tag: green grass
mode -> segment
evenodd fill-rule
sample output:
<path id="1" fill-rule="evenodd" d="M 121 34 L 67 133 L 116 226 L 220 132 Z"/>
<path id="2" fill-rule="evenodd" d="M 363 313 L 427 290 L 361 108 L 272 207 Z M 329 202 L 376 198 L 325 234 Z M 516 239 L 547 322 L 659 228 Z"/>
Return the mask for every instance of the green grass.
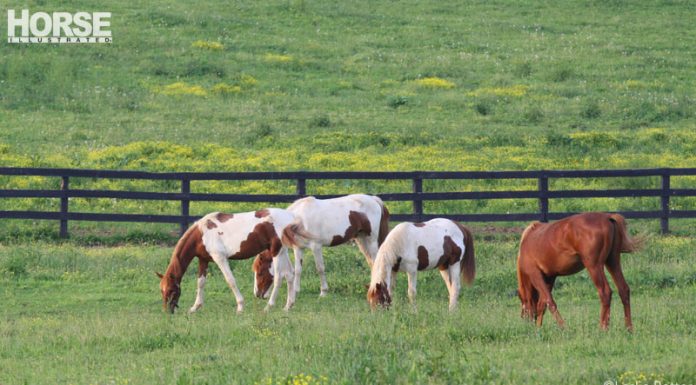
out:
<path id="1" fill-rule="evenodd" d="M 77 3 L 10 0 L 4 9 L 112 11 L 113 45 L 0 45 L 0 166 L 66 167 L 160 171 L 397 170 L 505 170 L 696 167 L 696 149 L 693 3 L 686 1 L 610 1 L 348 2 L 336 3 L 300 0 L 250 2 L 158 0 L 143 4 L 87 0 Z M 327 251 L 331 297 L 318 299 L 318 280 L 309 265 L 299 302 L 288 315 L 279 310 L 263 314 L 263 302 L 251 298 L 250 261 L 236 264 L 237 278 L 249 303 L 245 315 L 234 314 L 232 296 L 214 268 L 205 308 L 195 316 L 162 314 L 154 270 L 164 270 L 175 236 L 175 225 L 71 223 L 72 241 L 57 240 L 56 223 L 3 220 L 0 230 L 0 384 L 29 383 L 266 383 L 278 381 L 320 383 L 604 383 L 608 378 L 630 383 L 646 378 L 685 383 L 693 382 L 694 318 L 693 219 L 671 222 L 677 236 L 651 239 L 645 251 L 623 258 L 627 279 L 632 287 L 636 332 L 629 336 L 621 327 L 621 305 L 615 295 L 611 331 L 598 331 L 599 300 L 585 273 L 560 280 L 556 298 L 569 327 L 561 332 L 552 323 L 539 330 L 520 321 L 514 274 L 516 235 L 479 237 L 479 277 L 472 288 L 464 290 L 459 313 L 447 315 L 445 290 L 437 273 L 420 274 L 417 313 L 405 301 L 405 279 L 401 278 L 396 305 L 387 312 L 369 313 L 364 297 L 367 269 L 353 248 Z M 72 198 L 71 211 L 176 214 L 176 203 Z M 529 212 L 536 209 L 536 200 L 495 200 L 468 202 L 425 202 L 427 213 Z M 659 199 L 551 200 L 551 211 L 618 210 L 657 210 Z M 308 182 L 308 193 L 406 192 L 412 187 L 406 182 L 362 181 Z M 193 182 L 192 192 L 293 193 L 291 182 Z M 551 189 L 660 188 L 657 177 L 551 181 Z M 475 191 L 535 188 L 535 181 L 439 181 L 425 182 L 424 191 Z M 71 188 L 178 192 L 176 183 L 73 178 Z M 25 189 L 58 188 L 58 178 L 0 177 L 0 188 Z M 56 199 L 2 199 L 0 210 L 59 210 Z M 194 202 L 192 212 L 256 210 L 255 205 Z M 695 210 L 695 198 L 673 197 L 672 209 Z M 656 234 L 657 221 L 631 221 L 631 228 Z M 693 188 L 696 177 L 672 178 L 673 188 Z M 186 277 L 182 305 L 193 300 L 194 280 Z M 392 203 L 392 213 L 409 212 L 409 203 Z"/>
<path id="2" fill-rule="evenodd" d="M 693 332 L 696 278 L 691 267 L 695 239 L 687 237 L 651 238 L 643 252 L 623 256 L 624 270 L 632 291 L 635 334 L 624 331 L 620 300 L 614 295 L 611 330 L 603 332 L 598 329 L 599 299 L 586 273 L 560 279 L 555 293 L 560 312 L 567 320 L 567 330 L 558 329 L 550 316 L 540 330 L 520 319 L 514 270 L 517 239 L 513 236 L 479 237 L 477 248 L 478 275 L 472 287 L 463 290 L 458 313 L 447 314 L 447 293 L 438 273 L 431 271 L 418 274 L 417 312 L 405 301 L 405 276 L 399 275 L 395 304 L 390 310 L 371 313 L 364 296 L 369 270 L 354 246 L 326 250 L 330 297 L 318 298 L 319 281 L 309 258 L 297 305 L 287 314 L 279 308 L 263 313 L 264 301 L 252 298 L 250 261 L 233 263 L 235 274 L 248 303 L 244 315 L 235 314 L 234 298 L 215 267 L 208 282 L 206 303 L 198 314 L 188 315 L 181 311 L 172 316 L 163 313 L 155 272 L 164 270 L 172 247 L 128 245 L 90 248 L 76 242 L 61 243 L 11 244 L 0 247 L 0 285 L 3 301 L 0 317 L 0 383 L 196 384 L 215 383 L 248 383 L 280 380 L 303 373 L 317 379 L 324 375 L 329 383 L 536 383 L 560 381 L 564 383 L 602 383 L 628 373 L 655 373 L 662 381 L 687 382 L 696 376 L 691 359 L 696 352 Z M 193 272 L 184 278 L 181 307 L 185 310 L 193 302 L 195 284 Z M 279 303 L 283 304 L 285 291 L 281 291 Z"/>
<path id="3" fill-rule="evenodd" d="M 415 1 L 400 4 L 365 2 L 334 4 L 290 0 L 251 3 L 208 2 L 191 6 L 185 2 L 149 2 L 146 6 L 85 1 L 83 7 L 112 11 L 113 45 L 0 45 L 0 165 L 165 171 L 394 170 L 507 170 L 696 167 L 696 133 L 691 105 L 695 99 L 694 56 L 688 37 L 696 34 L 689 16 L 695 7 L 688 2 L 470 2 L 465 5 Z M 72 199 L 71 210 L 92 212 L 177 213 L 177 204 L 103 199 Z M 427 213 L 473 212 L 477 213 L 526 212 L 536 209 L 535 200 L 425 203 Z M 551 201 L 552 211 L 623 210 L 657 210 L 658 198 Z M 348 181 L 308 184 L 308 193 L 408 192 L 408 183 Z M 254 182 L 233 184 L 206 182 L 192 185 L 193 192 L 293 193 L 292 184 Z M 74 178 L 71 188 L 178 191 L 176 184 Z M 551 188 L 660 188 L 657 178 L 560 181 Z M 424 189 L 458 191 L 534 187 L 534 181 L 468 182 L 434 181 Z M 14 199 L 0 201 L 0 210 L 58 210 L 57 199 Z M 0 178 L 0 183 L 10 188 L 57 188 L 58 178 Z M 241 211 L 255 209 L 252 205 L 193 203 L 191 213 L 200 214 L 215 210 Z M 671 202 L 674 210 L 695 210 L 695 199 L 676 197 Z M 673 178 L 674 187 L 692 188 L 694 177 Z M 63 10 L 62 6 L 29 2 L 32 9 Z M 409 211 L 408 203 L 394 203 L 393 212 Z M 26 7 L 10 1 L 8 7 Z"/>

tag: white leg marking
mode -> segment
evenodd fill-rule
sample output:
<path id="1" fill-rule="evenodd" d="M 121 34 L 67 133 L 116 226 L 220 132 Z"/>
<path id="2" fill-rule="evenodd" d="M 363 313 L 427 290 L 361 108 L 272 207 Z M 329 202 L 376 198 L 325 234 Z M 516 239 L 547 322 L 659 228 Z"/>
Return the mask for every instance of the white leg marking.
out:
<path id="1" fill-rule="evenodd" d="M 449 294 L 450 292 L 451 294 L 451 282 L 450 277 L 449 270 L 440 270 L 441 275 L 446 285 Z"/>
<path id="2" fill-rule="evenodd" d="M 301 285 L 300 283 L 301 279 L 302 266 L 303 258 L 303 252 L 302 248 L 298 247 L 293 247 L 295 262 L 294 283 L 294 287 L 295 293 L 299 293 Z"/>
<path id="3" fill-rule="evenodd" d="M 358 244 L 359 249 L 366 259 L 368 266 L 372 269 L 374 259 L 376 258 L 377 250 L 377 239 L 375 238 L 360 236 L 355 239 L 357 246 Z"/>
<path id="4" fill-rule="evenodd" d="M 243 311 L 244 305 L 244 299 L 242 295 L 237 286 L 236 281 L 229 266 L 228 258 L 224 258 L 217 256 L 213 256 L 214 260 L 220 269 L 228 285 L 232 291 L 235 296 L 237 304 L 237 312 L 239 313 Z"/>
<path id="5" fill-rule="evenodd" d="M 320 296 L 323 297 L 327 295 L 328 291 L 328 286 L 326 278 L 324 261 L 323 258 L 322 245 L 315 242 L 312 246 L 312 250 L 315 260 L 316 269 L 320 277 L 321 283 L 320 292 Z"/>
<path id="6" fill-rule="evenodd" d="M 408 297 L 410 302 L 415 305 L 416 288 L 417 284 L 416 276 L 417 272 L 416 271 L 410 272 L 410 270 L 407 274 L 408 280 Z"/>
<path id="7" fill-rule="evenodd" d="M 456 310 L 458 304 L 458 300 L 461 284 L 461 266 L 459 262 L 455 264 L 450 266 L 449 269 L 449 273 L 451 281 L 451 285 L 449 303 L 449 310 L 452 311 Z"/>
<path id="8" fill-rule="evenodd" d="M 200 275 L 197 280 L 197 293 L 195 302 L 191 308 L 190 307 L 189 313 L 195 312 L 201 308 L 204 302 L 204 289 L 206 281 L 206 275 Z"/>

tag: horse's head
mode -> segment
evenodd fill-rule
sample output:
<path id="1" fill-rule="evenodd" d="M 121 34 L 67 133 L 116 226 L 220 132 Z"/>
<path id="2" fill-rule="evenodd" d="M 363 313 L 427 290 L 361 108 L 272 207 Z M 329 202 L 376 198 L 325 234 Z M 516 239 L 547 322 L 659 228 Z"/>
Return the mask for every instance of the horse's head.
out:
<path id="1" fill-rule="evenodd" d="M 367 294 L 367 300 L 373 310 L 379 305 L 385 308 L 391 306 L 391 297 L 388 290 L 386 283 L 382 282 L 374 285 L 374 287 L 369 287 Z"/>
<path id="2" fill-rule="evenodd" d="M 169 313 L 174 313 L 176 307 L 178 307 L 178 301 L 181 293 L 180 286 L 180 281 L 176 279 L 175 275 L 172 273 L 163 275 L 159 273 L 156 273 L 159 278 L 160 276 L 160 286 L 163 302 L 163 310 L 171 312 Z"/>
<path id="3" fill-rule="evenodd" d="M 274 279 L 273 274 L 273 258 L 269 251 L 267 250 L 257 256 L 254 261 L 252 268 L 254 272 L 254 295 L 259 298 L 267 298 Z"/>

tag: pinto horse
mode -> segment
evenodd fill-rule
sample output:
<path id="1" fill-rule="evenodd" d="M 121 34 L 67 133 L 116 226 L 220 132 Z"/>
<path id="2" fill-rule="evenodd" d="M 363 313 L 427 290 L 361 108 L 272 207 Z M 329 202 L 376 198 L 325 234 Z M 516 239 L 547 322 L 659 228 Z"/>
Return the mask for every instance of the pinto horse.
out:
<path id="1" fill-rule="evenodd" d="M 637 244 L 628 236 L 625 218 L 618 214 L 592 212 L 574 215 L 550 224 L 533 222 L 525 229 L 522 235 L 517 263 L 518 293 L 522 306 L 522 317 L 536 322 L 537 326 L 541 326 L 547 306 L 561 328 L 564 322 L 551 295 L 556 277 L 574 274 L 586 268 L 598 291 L 601 302 L 600 327 L 606 331 L 609 324 L 610 304 L 612 292 L 604 272 L 605 265 L 617 287 L 624 307 L 625 325 L 629 332 L 633 328 L 631 319 L 629 287 L 624 278 L 620 263 L 621 252 L 629 253 L 638 249 Z"/>
<path id="2" fill-rule="evenodd" d="M 229 214 L 215 212 L 205 216 L 193 224 L 178 241 L 165 274 L 158 273 L 163 301 L 163 307 L 173 313 L 178 304 L 181 291 L 180 286 L 183 275 L 195 256 L 199 259 L 196 301 L 189 311 L 195 313 L 203 304 L 203 294 L 209 261 L 213 261 L 217 264 L 236 299 L 238 313 L 244 309 L 244 298 L 239 290 L 229 265 L 228 259 L 240 260 L 250 258 L 260 253 L 263 255 L 253 265 L 255 276 L 255 293 L 259 296 L 266 293 L 272 282 L 273 287 L 267 309 L 274 305 L 278 290 L 283 278 L 287 280 L 288 294 L 285 310 L 287 310 L 294 304 L 295 298 L 292 267 L 289 260 L 287 248 L 293 246 L 298 240 L 309 236 L 295 219 L 293 215 L 286 210 L 270 208 L 252 212 Z"/>
<path id="3" fill-rule="evenodd" d="M 370 284 L 368 288 L 367 299 L 373 309 L 379 304 L 386 308 L 390 305 L 396 272 L 405 271 L 408 276 L 408 296 L 410 301 L 414 303 L 416 292 L 416 271 L 438 268 L 449 292 L 449 311 L 456 309 L 461 283 L 460 274 L 467 284 L 471 284 L 475 276 L 475 262 L 473 236 L 468 228 L 452 220 L 439 218 L 422 223 L 405 222 L 398 225 L 390 232 L 379 249 L 372 271 Z"/>
<path id="4" fill-rule="evenodd" d="M 322 252 L 322 247 L 338 246 L 354 239 L 371 268 L 379 247 L 389 231 L 388 225 L 389 213 L 381 199 L 375 196 L 360 194 L 354 194 L 346 196 L 325 200 L 308 197 L 297 200 L 287 208 L 315 238 L 306 243 L 299 243 L 293 246 L 295 258 L 295 274 L 294 289 L 299 293 L 303 257 L 302 248 L 309 248 L 313 253 L 315 260 L 316 268 L 321 280 L 320 296 L 325 296 L 328 291 Z"/>

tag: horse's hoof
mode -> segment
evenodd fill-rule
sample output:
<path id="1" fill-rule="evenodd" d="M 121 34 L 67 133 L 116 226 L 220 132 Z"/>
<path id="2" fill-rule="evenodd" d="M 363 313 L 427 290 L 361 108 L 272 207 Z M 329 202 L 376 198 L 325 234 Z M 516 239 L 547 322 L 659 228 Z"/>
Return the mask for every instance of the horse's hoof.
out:
<path id="1" fill-rule="evenodd" d="M 270 305 L 266 305 L 264 308 L 264 312 L 267 313 L 271 310 L 271 306 Z"/>
<path id="2" fill-rule="evenodd" d="M 321 291 L 319 296 L 322 297 L 326 297 L 328 293 L 328 291 Z"/>

